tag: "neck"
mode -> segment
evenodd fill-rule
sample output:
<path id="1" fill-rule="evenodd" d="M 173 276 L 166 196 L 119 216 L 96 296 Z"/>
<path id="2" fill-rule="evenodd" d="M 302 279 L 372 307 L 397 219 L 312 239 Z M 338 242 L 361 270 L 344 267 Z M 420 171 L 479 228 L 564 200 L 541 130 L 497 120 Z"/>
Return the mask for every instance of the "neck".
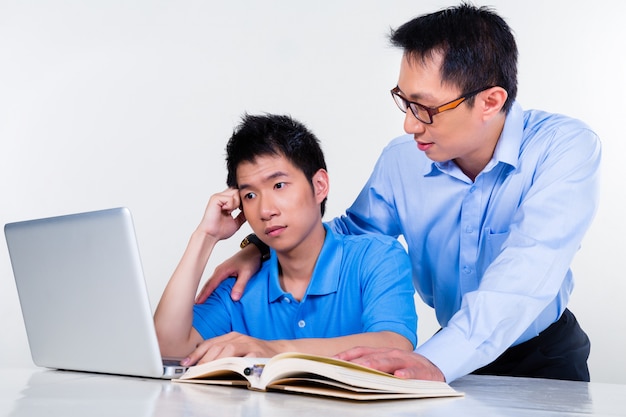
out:
<path id="1" fill-rule="evenodd" d="M 481 134 L 489 139 L 474 153 L 463 158 L 458 158 L 454 160 L 457 165 L 473 182 L 489 162 L 493 156 L 497 144 L 503 129 L 506 115 L 502 114 L 502 117 L 498 117 L 494 122 L 487 125 L 485 130 Z"/>
<path id="2" fill-rule="evenodd" d="M 326 232 L 321 221 L 318 226 L 307 235 L 307 238 L 296 247 L 286 252 L 277 253 L 279 268 L 279 279 L 283 290 L 290 293 L 299 301 L 303 298 L 313 273 L 318 258 L 324 242 Z"/>

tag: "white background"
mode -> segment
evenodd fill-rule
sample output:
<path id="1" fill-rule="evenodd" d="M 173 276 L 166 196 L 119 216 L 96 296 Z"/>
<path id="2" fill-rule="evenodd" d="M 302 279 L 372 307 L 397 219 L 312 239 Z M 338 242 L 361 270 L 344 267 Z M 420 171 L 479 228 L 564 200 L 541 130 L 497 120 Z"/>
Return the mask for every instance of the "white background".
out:
<path id="1" fill-rule="evenodd" d="M 415 16 L 456 3 L 445 1 L 414 1 L 363 0 L 323 2 L 286 1 L 158 1 L 98 0 L 18 1 L 0 0 L 0 223 L 126 205 L 133 212 L 151 302 L 154 307 L 212 193 L 225 188 L 224 146 L 242 112 L 288 113 L 307 124 L 323 142 L 332 182 L 326 219 L 339 215 L 350 205 L 367 178 L 384 144 L 402 132 L 402 118 L 388 92 L 396 83 L 401 53 L 387 45 L 387 32 Z M 522 2 L 495 0 L 489 2 L 508 22 L 516 34 L 520 51 L 518 99 L 522 106 L 567 114 L 587 121 L 602 137 L 604 149 L 601 208 L 572 266 L 578 283 L 570 306 L 592 339 L 591 369 L 593 381 L 626 383 L 625 337 L 626 319 L 621 307 L 626 286 L 622 263 L 626 257 L 625 244 L 623 166 L 625 143 L 622 126 L 626 108 L 626 34 L 619 1 L 529 0 Z M 1 244 L 0 257 L 0 367 L 32 366 L 6 246 Z M 206 271 L 233 252 L 247 229 L 219 246 Z M 432 311 L 419 304 L 421 342 L 437 328 Z"/>

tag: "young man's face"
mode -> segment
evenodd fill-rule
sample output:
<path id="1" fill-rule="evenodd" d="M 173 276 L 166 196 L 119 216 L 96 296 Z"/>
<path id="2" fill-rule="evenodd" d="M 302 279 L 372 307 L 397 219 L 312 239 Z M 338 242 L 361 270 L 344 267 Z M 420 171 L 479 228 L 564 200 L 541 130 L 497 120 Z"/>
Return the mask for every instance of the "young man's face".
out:
<path id="1" fill-rule="evenodd" d="M 404 128 L 406 132 L 413 135 L 419 149 L 425 153 L 432 160 L 438 162 L 453 160 L 463 168 L 464 164 L 473 166 L 487 163 L 493 152 L 497 138 L 486 134 L 484 127 L 484 118 L 480 106 L 470 107 L 467 102 L 462 102 L 458 107 L 436 114 L 432 118 L 433 124 L 426 124 L 418 120 L 409 109 L 406 113 L 404 124 Z M 456 87 L 442 84 L 440 73 L 442 58 L 441 54 L 434 54 L 433 58 L 429 58 L 424 61 L 403 57 L 399 76 L 398 85 L 402 97 L 410 101 L 417 102 L 425 106 L 435 108 L 458 98 L 467 92 L 461 91 Z M 479 93 L 476 98 L 478 104 L 478 96 L 484 93 Z"/>
<path id="2" fill-rule="evenodd" d="M 311 236 L 319 237 L 322 227 L 320 205 L 328 192 L 328 178 L 325 170 L 319 170 L 314 176 L 312 182 L 307 179 L 304 173 L 283 156 L 265 155 L 257 157 L 253 163 L 243 161 L 237 168 L 237 180 L 242 207 L 247 220 L 258 237 L 278 252 L 288 252 L 301 246 Z"/>

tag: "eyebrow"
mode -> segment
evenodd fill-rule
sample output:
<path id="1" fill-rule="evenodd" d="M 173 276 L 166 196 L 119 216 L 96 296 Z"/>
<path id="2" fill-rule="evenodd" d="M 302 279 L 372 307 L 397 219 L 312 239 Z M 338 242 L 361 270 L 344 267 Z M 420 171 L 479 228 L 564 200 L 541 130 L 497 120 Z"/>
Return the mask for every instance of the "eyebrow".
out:
<path id="1" fill-rule="evenodd" d="M 277 178 L 288 177 L 288 173 L 281 171 L 277 171 L 267 176 L 262 179 L 262 182 L 265 182 L 273 180 Z M 250 184 L 245 183 L 243 184 L 239 184 L 238 189 L 240 190 L 244 189 L 251 188 Z"/>
<path id="2" fill-rule="evenodd" d="M 432 94 L 412 94 L 408 96 L 408 99 L 412 101 L 419 101 L 426 100 L 426 101 L 430 100 L 432 101 L 436 100 L 436 96 L 435 98 Z"/>
<path id="3" fill-rule="evenodd" d="M 405 98 L 411 101 L 428 100 L 436 100 L 436 97 L 435 97 L 431 94 L 416 93 L 409 95 L 408 95 L 398 86 L 399 91 L 400 91 Z"/>

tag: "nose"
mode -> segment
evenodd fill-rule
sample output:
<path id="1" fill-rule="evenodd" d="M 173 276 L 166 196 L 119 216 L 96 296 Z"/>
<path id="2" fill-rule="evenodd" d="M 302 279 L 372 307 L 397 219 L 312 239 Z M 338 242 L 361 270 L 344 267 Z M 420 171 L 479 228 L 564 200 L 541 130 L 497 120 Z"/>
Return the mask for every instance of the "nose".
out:
<path id="1" fill-rule="evenodd" d="M 412 111 L 408 109 L 405 114 L 404 125 L 404 129 L 406 133 L 411 134 L 420 134 L 424 132 L 425 128 L 425 124 L 416 118 Z"/>
<path id="2" fill-rule="evenodd" d="M 271 220 L 275 216 L 279 214 L 279 211 L 273 199 L 268 196 L 264 196 L 259 199 L 259 207 L 261 219 L 265 221 Z"/>

